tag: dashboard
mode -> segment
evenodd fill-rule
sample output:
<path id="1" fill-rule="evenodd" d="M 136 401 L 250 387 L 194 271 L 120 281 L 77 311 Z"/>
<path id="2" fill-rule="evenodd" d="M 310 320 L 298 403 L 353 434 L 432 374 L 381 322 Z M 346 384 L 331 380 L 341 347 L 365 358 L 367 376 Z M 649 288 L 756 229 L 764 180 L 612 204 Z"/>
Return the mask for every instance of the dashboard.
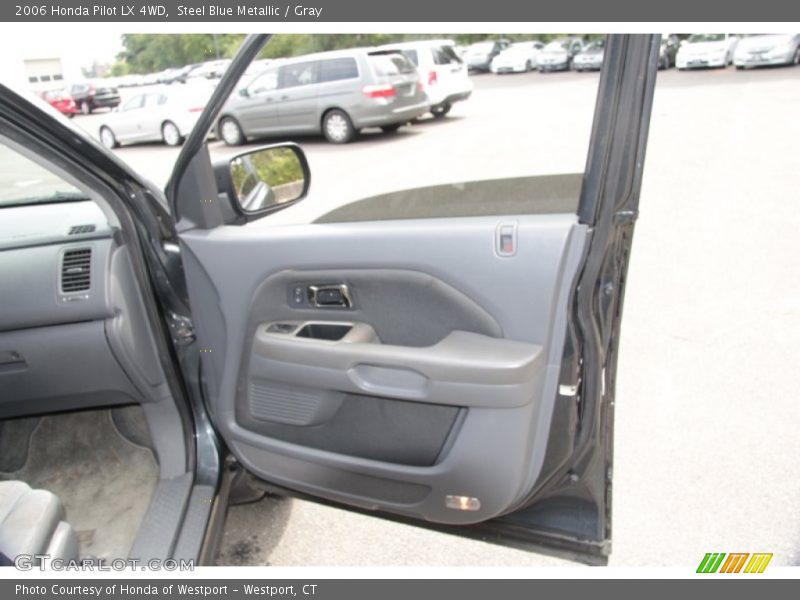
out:
<path id="1" fill-rule="evenodd" d="M 78 201 L 0 208 L 0 407 L 0 418 L 97 406 L 157 401 L 168 393 L 130 260 L 129 252 L 99 206 L 94 201 Z"/>

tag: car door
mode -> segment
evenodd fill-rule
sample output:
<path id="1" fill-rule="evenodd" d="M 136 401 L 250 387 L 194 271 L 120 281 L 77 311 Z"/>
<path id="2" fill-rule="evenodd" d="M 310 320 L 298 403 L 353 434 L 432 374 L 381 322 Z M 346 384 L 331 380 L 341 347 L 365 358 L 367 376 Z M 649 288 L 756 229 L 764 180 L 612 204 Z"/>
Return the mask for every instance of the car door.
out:
<path id="1" fill-rule="evenodd" d="M 578 53 L 579 53 L 585 48 L 582 42 L 578 40 L 574 40 L 570 45 L 569 58 L 570 63 Z"/>
<path id="2" fill-rule="evenodd" d="M 615 372 L 627 267 L 638 206 L 659 47 L 658 35 L 612 35 L 608 39 L 584 173 L 469 182 L 395 192 L 342 206 L 303 226 L 261 218 L 297 201 L 286 201 L 257 214 L 226 215 L 205 139 L 237 81 L 269 36 L 248 36 L 183 146 L 166 189 L 169 214 L 152 185 L 62 121 L 42 122 L 43 112 L 0 85 L 0 111 L 14 134 L 102 187 L 129 244 L 138 282 L 154 318 L 161 316 L 159 357 L 186 401 L 196 429 L 186 434 L 197 479 L 213 487 L 221 477 L 219 447 L 230 453 L 226 465 L 242 467 L 277 490 L 449 532 L 600 563 L 610 552 Z M 277 199 L 293 185 L 286 181 L 268 191 Z M 283 175 L 281 161 L 266 168 Z M 287 144 L 278 155 L 298 152 Z"/>
<path id="3" fill-rule="evenodd" d="M 113 129 L 116 139 L 121 142 L 134 141 L 142 138 L 141 121 L 144 117 L 144 109 L 145 94 L 139 94 L 132 97 L 123 104 L 118 112 L 112 114 L 113 122 Z"/>
<path id="4" fill-rule="evenodd" d="M 467 78 L 467 68 L 458 57 L 453 50 L 451 46 L 443 44 L 431 46 L 424 51 L 430 53 L 433 63 L 433 70 L 436 75 L 434 80 L 434 84 L 438 84 L 444 91 L 443 96 L 446 97 L 450 94 L 458 93 L 464 87 L 464 82 Z M 426 76 L 429 84 L 431 83 L 431 77 L 423 72 L 422 76 Z"/>
<path id="5" fill-rule="evenodd" d="M 164 107 L 167 100 L 163 94 L 154 93 L 150 93 L 145 95 L 142 108 L 140 112 L 138 120 L 139 132 L 139 139 L 144 140 L 158 140 L 162 139 L 161 126 L 165 119 Z"/>
<path id="6" fill-rule="evenodd" d="M 277 90 L 278 84 L 278 74 L 277 69 L 269 69 L 256 77 L 244 88 L 245 92 L 235 100 L 235 114 L 246 134 L 262 134 L 277 131 L 279 127 Z"/>
<path id="7" fill-rule="evenodd" d="M 218 206 L 202 201 L 212 183 L 202 129 L 215 118 L 213 101 L 183 148 L 166 192 L 176 219 L 209 415 L 233 456 L 246 470 L 278 489 L 443 530 L 603 562 L 609 551 L 614 382 L 622 298 L 638 199 L 659 46 L 658 36 L 609 36 L 585 173 L 438 186 L 369 198 L 332 211 L 308 225 L 275 225 L 244 214 L 231 226 Z M 236 60 L 220 83 L 219 96 L 247 66 Z M 281 79 L 300 104 L 296 69 Z M 263 40 L 254 35 L 246 41 L 242 56 L 255 56 Z"/>
<path id="8" fill-rule="evenodd" d="M 320 131 L 321 125 L 317 117 L 318 69 L 319 61 L 312 60 L 282 65 L 278 70 L 278 93 L 280 130 L 288 132 L 303 132 Z"/>

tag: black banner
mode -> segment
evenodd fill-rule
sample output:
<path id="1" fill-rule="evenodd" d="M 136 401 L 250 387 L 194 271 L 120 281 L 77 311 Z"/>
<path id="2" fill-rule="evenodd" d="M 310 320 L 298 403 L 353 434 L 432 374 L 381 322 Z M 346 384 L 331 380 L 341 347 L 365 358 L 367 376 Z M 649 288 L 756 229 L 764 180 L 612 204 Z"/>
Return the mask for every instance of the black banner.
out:
<path id="1" fill-rule="evenodd" d="M 0 4 L 0 17 L 3 21 L 34 22 L 253 22 L 440 22 L 444 23 L 473 22 L 719 22 L 783 22 L 800 20 L 800 3 L 783 0 L 761 0 L 756 3 L 739 0 L 672 0 L 660 3 L 637 0 L 573 0 L 569 2 L 502 0 L 494 0 L 490 3 L 455 1 L 405 0 L 398 2 L 378 2 L 374 0 L 309 0 L 305 2 L 282 2 L 273 0 L 57 0 L 14 0 Z"/>
<path id="2" fill-rule="evenodd" d="M 462 600 L 484 600 L 488 598 L 531 598 L 538 597 L 601 598 L 609 594 L 633 598 L 645 595 L 651 600 L 673 600 L 677 596 L 690 595 L 705 587 L 706 593 L 733 599 L 748 597 L 758 594 L 760 598 L 777 597 L 779 593 L 789 598 L 791 580 L 737 578 L 709 580 L 664 580 L 657 582 L 649 580 L 510 580 L 311 580 L 273 580 L 261 579 L 177 580 L 136 580 L 68 579 L 59 581 L 42 579 L 24 581 L 0 580 L 0 598 L 13 599 L 83 600 L 89 598 L 116 600 L 145 597 L 170 599 L 203 598 L 242 600 L 257 598 L 324 600 L 351 600 L 355 598 L 379 598 L 383 600 L 407 600 L 411 598 L 458 598 Z"/>

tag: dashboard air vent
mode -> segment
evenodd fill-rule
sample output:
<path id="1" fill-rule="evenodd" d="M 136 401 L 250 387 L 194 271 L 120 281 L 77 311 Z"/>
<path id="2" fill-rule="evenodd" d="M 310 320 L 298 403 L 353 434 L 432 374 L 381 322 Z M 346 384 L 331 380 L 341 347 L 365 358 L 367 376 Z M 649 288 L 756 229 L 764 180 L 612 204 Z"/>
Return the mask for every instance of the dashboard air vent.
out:
<path id="1" fill-rule="evenodd" d="M 62 293 L 69 293 L 83 291 L 90 289 L 91 283 L 91 248 L 79 248 L 65 251 L 62 258 L 61 281 L 61 289 Z"/>
<path id="2" fill-rule="evenodd" d="M 70 227 L 68 235 L 78 235 L 83 234 L 92 233 L 96 230 L 96 226 L 93 224 L 88 224 L 84 225 L 78 225 Z"/>

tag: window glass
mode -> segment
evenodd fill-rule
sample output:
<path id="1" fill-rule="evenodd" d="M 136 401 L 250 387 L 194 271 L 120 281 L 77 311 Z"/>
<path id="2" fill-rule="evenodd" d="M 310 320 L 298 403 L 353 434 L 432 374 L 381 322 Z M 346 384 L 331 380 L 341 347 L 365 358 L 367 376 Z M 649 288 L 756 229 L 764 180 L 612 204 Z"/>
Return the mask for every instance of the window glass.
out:
<path id="1" fill-rule="evenodd" d="M 256 96 L 274 91 L 278 85 L 278 71 L 269 71 L 264 73 L 263 73 L 254 79 L 247 88 L 248 92 L 251 96 Z"/>
<path id="2" fill-rule="evenodd" d="M 381 54 L 374 54 L 369 57 L 370 63 L 378 76 L 382 77 L 414 72 L 416 67 L 402 54 L 398 52 L 397 53 Z"/>
<path id="3" fill-rule="evenodd" d="M 356 61 L 351 57 L 345 57 L 333 59 L 320 61 L 319 66 L 319 82 L 325 82 L 350 79 L 359 77 Z"/>
<path id="4" fill-rule="evenodd" d="M 433 47 L 432 52 L 434 64 L 439 65 L 445 65 L 460 62 L 458 58 L 454 53 L 451 48 L 444 46 L 440 47 Z"/>
<path id="5" fill-rule="evenodd" d="M 5 145 L 0 143 L 0 208 L 24 205 L 85 199 L 85 195 L 76 188 L 48 170 L 44 168 Z"/>
<path id="6" fill-rule="evenodd" d="M 416 66 L 419 66 L 419 58 L 417 50 L 413 49 L 403 49 L 402 53 L 408 60 Z"/>
<path id="7" fill-rule="evenodd" d="M 279 89 L 308 85 L 316 82 L 316 61 L 305 62 L 282 66 L 279 70 Z"/>
<path id="8" fill-rule="evenodd" d="M 452 46 L 445 45 L 440 47 L 440 51 L 447 57 L 447 63 L 462 63 L 462 61 L 456 53 Z"/>
<path id="9" fill-rule="evenodd" d="M 139 95 L 133 97 L 124 104 L 122 110 L 125 111 L 137 109 L 142 107 L 145 96 Z"/>
<path id="10" fill-rule="evenodd" d="M 162 104 L 166 101 L 166 97 L 162 95 L 158 94 L 149 94 L 145 96 L 144 105 L 145 108 L 152 108 Z"/>

